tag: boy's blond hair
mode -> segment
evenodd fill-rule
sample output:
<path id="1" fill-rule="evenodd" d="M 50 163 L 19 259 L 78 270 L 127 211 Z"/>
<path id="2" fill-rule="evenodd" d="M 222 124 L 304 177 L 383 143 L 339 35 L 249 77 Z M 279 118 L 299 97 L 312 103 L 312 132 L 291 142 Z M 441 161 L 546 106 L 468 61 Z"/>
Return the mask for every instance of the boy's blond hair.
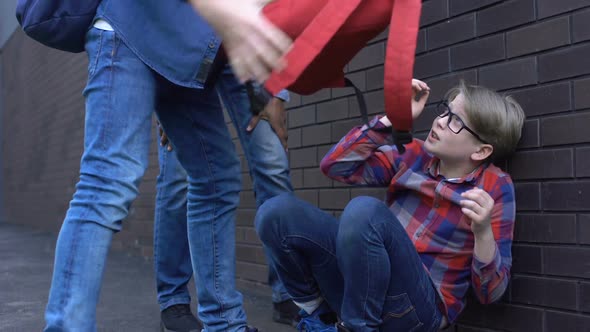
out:
<path id="1" fill-rule="evenodd" d="M 493 146 L 493 152 L 489 159 L 496 160 L 505 158 L 513 152 L 517 145 L 520 138 L 525 116 L 524 112 L 520 105 L 510 96 L 504 96 L 490 89 L 480 86 L 466 84 L 462 79 L 458 86 L 451 89 L 447 94 L 447 100 L 452 101 L 458 94 L 463 94 L 465 102 L 465 111 L 470 128 L 476 132 L 481 138 Z"/>

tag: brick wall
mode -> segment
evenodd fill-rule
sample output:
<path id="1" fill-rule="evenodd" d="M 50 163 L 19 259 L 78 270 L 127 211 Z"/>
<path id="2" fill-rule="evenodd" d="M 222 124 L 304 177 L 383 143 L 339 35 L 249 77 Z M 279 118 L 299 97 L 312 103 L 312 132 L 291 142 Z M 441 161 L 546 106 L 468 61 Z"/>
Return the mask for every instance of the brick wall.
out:
<path id="1" fill-rule="evenodd" d="M 2 130 L 3 132 L 2 117 L 4 104 L 5 104 L 3 100 L 4 96 L 1 92 L 4 90 L 2 78 L 2 73 L 3 71 L 1 57 L 2 59 L 2 53 L 0 48 L 0 137 L 3 137 Z M 0 189 L 0 223 L 4 222 L 5 214 L 3 194 L 4 194 L 2 189 Z M 4 188 L 3 173 L 0 171 L 0 188 Z M 3 159 L 0 154 L 0 170 L 3 170 Z"/>
<path id="2" fill-rule="evenodd" d="M 425 0 L 417 53 L 415 75 L 428 83 L 433 91 L 430 102 L 435 104 L 459 78 L 513 94 L 523 106 L 527 115 L 523 137 L 516 154 L 502 166 L 511 173 L 516 184 L 518 213 L 514 249 L 513 280 L 500 305 L 480 306 L 473 299 L 454 330 L 460 332 L 507 331 L 590 331 L 590 141 L 590 41 L 590 0 Z M 1 55 L 4 85 L 4 108 L 2 148 L 6 213 L 9 221 L 57 231 L 76 183 L 78 164 L 82 149 L 83 101 L 81 95 L 85 80 L 86 57 L 53 51 L 34 44 L 17 31 L 5 46 Z M 382 190 L 349 187 L 324 178 L 317 168 L 321 157 L 361 118 L 352 91 L 346 89 L 322 90 L 313 96 L 294 96 L 289 106 L 289 145 L 293 184 L 300 197 L 338 215 L 350 198 L 362 195 L 382 196 Z M 264 282 L 267 270 L 259 242 L 252 227 L 255 203 L 245 160 L 241 156 L 244 185 L 237 222 L 238 272 L 241 285 L 258 286 Z M 141 193 L 122 232 L 116 237 L 116 246 L 149 256 L 151 252 L 152 210 L 157 163 L 154 145 L 151 165 L 140 188 Z M 348 76 L 363 90 L 371 113 L 383 112 L 383 63 L 385 47 L 383 34 L 368 45 L 347 67 Z M 427 132 L 434 115 L 426 114 L 415 125 L 419 137 Z"/>
<path id="3" fill-rule="evenodd" d="M 79 178 L 79 164 L 83 149 L 84 107 L 83 89 L 87 78 L 87 59 L 85 54 L 72 54 L 49 49 L 28 39 L 19 28 L 11 37 L 5 45 L 0 56 L 3 69 L 3 112 L 2 125 L 3 191 L 6 221 L 29 225 L 50 231 L 58 232 Z M 158 172 L 156 144 L 150 151 L 151 163 L 140 187 L 140 195 L 132 207 L 130 216 L 125 224 L 125 230 L 115 236 L 113 248 L 125 248 L 146 256 L 152 256 L 153 205 L 155 193 L 155 180 Z"/>
<path id="4" fill-rule="evenodd" d="M 464 331 L 590 331 L 590 219 L 590 136 L 587 129 L 590 121 L 590 1 L 522 0 L 503 1 L 485 0 L 429 0 L 424 2 L 416 61 L 415 76 L 426 81 L 433 90 L 430 102 L 436 103 L 459 78 L 510 93 L 523 105 L 527 116 L 524 133 L 518 151 L 503 167 L 511 173 L 516 184 L 518 213 L 515 238 L 513 276 L 511 286 L 500 305 L 481 306 L 472 300 L 455 330 Z M 313 96 L 294 98 L 289 115 L 289 142 L 293 182 L 300 196 L 314 204 L 338 214 L 350 198 L 360 195 L 382 196 L 382 190 L 352 188 L 323 178 L 317 169 L 322 155 L 354 125 L 361 122 L 355 100 L 350 91 L 335 89 L 323 91 Z M 349 76 L 365 93 L 370 110 L 383 113 L 383 78 L 384 35 L 371 43 L 348 66 Z M 415 126 L 420 136 L 429 129 L 434 115 L 425 114 Z"/>

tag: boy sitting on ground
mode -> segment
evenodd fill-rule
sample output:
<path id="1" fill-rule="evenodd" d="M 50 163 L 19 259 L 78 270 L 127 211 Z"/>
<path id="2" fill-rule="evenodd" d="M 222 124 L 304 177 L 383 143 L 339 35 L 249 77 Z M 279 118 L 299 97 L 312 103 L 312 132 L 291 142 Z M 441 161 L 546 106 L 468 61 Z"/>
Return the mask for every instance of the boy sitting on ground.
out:
<path id="1" fill-rule="evenodd" d="M 491 162 L 505 157 L 514 150 L 520 138 L 525 114 L 516 101 L 483 87 L 468 85 L 462 82 L 447 94 L 446 99 L 436 107 L 438 114 L 425 141 L 414 139 L 404 154 L 399 154 L 395 147 L 388 144 L 391 122 L 385 117 L 377 117 L 368 125 L 354 128 L 331 149 L 321 162 L 321 169 L 328 177 L 344 183 L 388 188 L 385 202 L 369 197 L 356 197 L 346 206 L 339 221 L 332 215 L 289 194 L 280 195 L 267 201 L 258 211 L 256 218 L 257 231 L 271 257 L 281 279 L 295 302 L 302 308 L 303 318 L 299 325 L 300 331 L 435 331 L 454 322 L 464 308 L 467 291 L 471 286 L 480 302 L 490 303 L 498 300 L 506 290 L 510 275 L 512 242 L 515 218 L 514 186 L 509 176 Z M 412 109 L 414 120 L 422 113 L 431 89 L 423 82 L 412 80 L 413 93 L 422 96 L 413 100 Z M 334 313 L 341 319 L 336 328 Z"/>

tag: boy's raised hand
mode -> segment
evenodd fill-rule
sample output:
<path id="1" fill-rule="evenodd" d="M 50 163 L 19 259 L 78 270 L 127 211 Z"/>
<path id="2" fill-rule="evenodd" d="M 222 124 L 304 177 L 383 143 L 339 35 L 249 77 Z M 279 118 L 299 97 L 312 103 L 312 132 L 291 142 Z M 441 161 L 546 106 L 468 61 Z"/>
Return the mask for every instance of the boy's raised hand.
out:
<path id="1" fill-rule="evenodd" d="M 462 208 L 462 212 L 471 220 L 471 229 L 476 237 L 485 235 L 485 233 L 491 232 L 491 217 L 494 201 L 492 197 L 485 191 L 479 188 L 475 188 L 462 193 L 461 195 L 464 199 L 459 202 Z"/>
<path id="2" fill-rule="evenodd" d="M 430 93 L 430 89 L 426 83 L 422 81 L 416 79 L 412 79 L 412 116 L 414 120 L 417 119 L 424 109 L 425 105 Z"/>
<path id="3" fill-rule="evenodd" d="M 422 81 L 416 79 L 412 79 L 412 106 L 412 116 L 414 120 L 417 119 L 424 109 L 425 105 L 430 93 L 430 89 L 426 83 Z M 380 120 L 385 126 L 391 126 L 391 123 L 387 117 L 383 116 Z"/>

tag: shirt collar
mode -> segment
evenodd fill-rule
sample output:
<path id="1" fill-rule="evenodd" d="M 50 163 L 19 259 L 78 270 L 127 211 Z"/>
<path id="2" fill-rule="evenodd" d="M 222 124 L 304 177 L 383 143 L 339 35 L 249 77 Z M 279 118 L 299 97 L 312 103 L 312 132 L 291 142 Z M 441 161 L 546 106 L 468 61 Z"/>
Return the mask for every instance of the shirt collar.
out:
<path id="1" fill-rule="evenodd" d="M 440 159 L 434 156 L 426 165 L 426 171 L 431 177 L 436 178 L 440 177 L 449 182 L 454 183 L 474 183 L 481 175 L 489 163 L 483 163 L 468 174 L 460 178 L 445 179 L 439 172 L 439 167 Z"/>

